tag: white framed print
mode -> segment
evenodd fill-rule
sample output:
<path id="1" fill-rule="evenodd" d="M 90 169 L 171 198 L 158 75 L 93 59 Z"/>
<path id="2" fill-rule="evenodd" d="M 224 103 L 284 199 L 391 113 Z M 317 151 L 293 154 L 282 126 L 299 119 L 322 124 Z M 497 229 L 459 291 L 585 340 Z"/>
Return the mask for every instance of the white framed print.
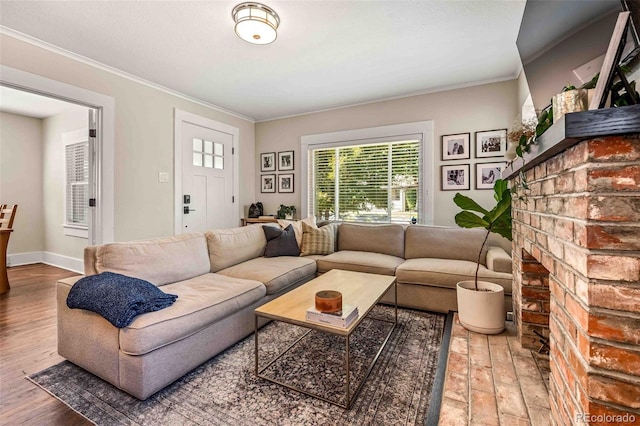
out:
<path id="1" fill-rule="evenodd" d="M 278 192 L 283 193 L 294 193 L 294 174 L 278 174 Z"/>
<path id="2" fill-rule="evenodd" d="M 505 155 L 507 148 L 507 129 L 499 129 L 493 130 L 476 132 L 476 158 L 496 157 L 500 157 Z"/>
<path id="3" fill-rule="evenodd" d="M 493 163 L 476 163 L 476 173 L 475 186 L 477 190 L 484 189 L 493 189 L 496 180 L 500 179 L 502 172 L 506 166 L 506 162 L 497 162 Z"/>
<path id="4" fill-rule="evenodd" d="M 442 135 L 442 160 L 444 161 L 451 160 L 470 159 L 470 133 L 458 133 L 460 134 Z"/>
<path id="5" fill-rule="evenodd" d="M 294 170 L 294 151 L 285 151 L 281 152 L 278 152 L 278 170 L 283 171 Z"/>
<path id="6" fill-rule="evenodd" d="M 260 156 L 261 172 L 272 171 L 276 171 L 276 156 L 275 152 L 271 152 L 267 153 L 261 153 Z"/>
<path id="7" fill-rule="evenodd" d="M 275 193 L 276 191 L 276 175 L 274 174 L 267 174 L 265 175 L 261 175 L 261 193 Z"/>
<path id="8" fill-rule="evenodd" d="M 470 190 L 470 164 L 459 164 L 457 165 L 451 165 L 441 166 L 441 187 L 442 191 L 449 191 Z"/>

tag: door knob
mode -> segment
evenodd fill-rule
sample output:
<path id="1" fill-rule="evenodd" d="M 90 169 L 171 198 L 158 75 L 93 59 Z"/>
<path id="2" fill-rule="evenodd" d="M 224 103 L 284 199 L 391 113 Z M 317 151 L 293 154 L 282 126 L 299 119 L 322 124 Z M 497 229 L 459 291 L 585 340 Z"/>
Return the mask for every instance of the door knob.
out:
<path id="1" fill-rule="evenodd" d="M 197 210 L 193 209 L 190 209 L 189 206 L 184 206 L 183 209 L 183 213 L 185 214 L 189 214 L 190 212 L 194 212 Z"/>

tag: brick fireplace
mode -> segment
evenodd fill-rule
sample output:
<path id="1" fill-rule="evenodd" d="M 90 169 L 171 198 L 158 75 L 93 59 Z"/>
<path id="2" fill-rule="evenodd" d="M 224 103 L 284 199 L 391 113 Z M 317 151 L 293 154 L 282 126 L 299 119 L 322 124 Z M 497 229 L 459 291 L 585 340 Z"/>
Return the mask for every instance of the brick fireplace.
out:
<path id="1" fill-rule="evenodd" d="M 551 371 L 549 387 L 552 423 L 560 425 L 601 424 L 640 424 L 640 128 L 640 106 L 629 107 L 626 119 L 621 112 L 602 110 L 568 115 L 557 124 L 558 128 L 538 144 L 523 169 L 530 188 L 527 202 L 513 200 L 514 318 L 522 346 L 538 350 L 547 338 Z M 515 185 L 521 180 L 516 169 L 509 169 L 504 173 Z"/>

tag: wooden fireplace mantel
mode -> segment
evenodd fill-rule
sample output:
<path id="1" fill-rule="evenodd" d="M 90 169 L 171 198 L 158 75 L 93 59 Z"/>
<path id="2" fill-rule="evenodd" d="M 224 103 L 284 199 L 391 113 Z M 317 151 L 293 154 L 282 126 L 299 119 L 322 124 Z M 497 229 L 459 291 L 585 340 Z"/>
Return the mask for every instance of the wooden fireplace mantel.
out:
<path id="1" fill-rule="evenodd" d="M 530 169 L 585 139 L 596 137 L 640 133 L 640 105 L 633 105 L 624 107 L 593 110 L 566 114 L 546 131 L 531 148 L 530 152 L 524 154 L 524 166 L 521 158 L 517 158 L 505 168 L 502 174 L 503 179 L 509 179 L 517 175 L 521 170 L 525 171 Z"/>

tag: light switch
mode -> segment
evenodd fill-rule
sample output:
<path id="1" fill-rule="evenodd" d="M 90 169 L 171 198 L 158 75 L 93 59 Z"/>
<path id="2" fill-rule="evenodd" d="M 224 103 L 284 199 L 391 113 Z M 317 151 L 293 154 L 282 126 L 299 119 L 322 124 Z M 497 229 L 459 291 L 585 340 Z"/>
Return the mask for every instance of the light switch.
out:
<path id="1" fill-rule="evenodd" d="M 167 172 L 159 172 L 159 176 L 158 176 L 160 184 L 161 183 L 168 183 L 169 181 L 169 173 Z"/>

